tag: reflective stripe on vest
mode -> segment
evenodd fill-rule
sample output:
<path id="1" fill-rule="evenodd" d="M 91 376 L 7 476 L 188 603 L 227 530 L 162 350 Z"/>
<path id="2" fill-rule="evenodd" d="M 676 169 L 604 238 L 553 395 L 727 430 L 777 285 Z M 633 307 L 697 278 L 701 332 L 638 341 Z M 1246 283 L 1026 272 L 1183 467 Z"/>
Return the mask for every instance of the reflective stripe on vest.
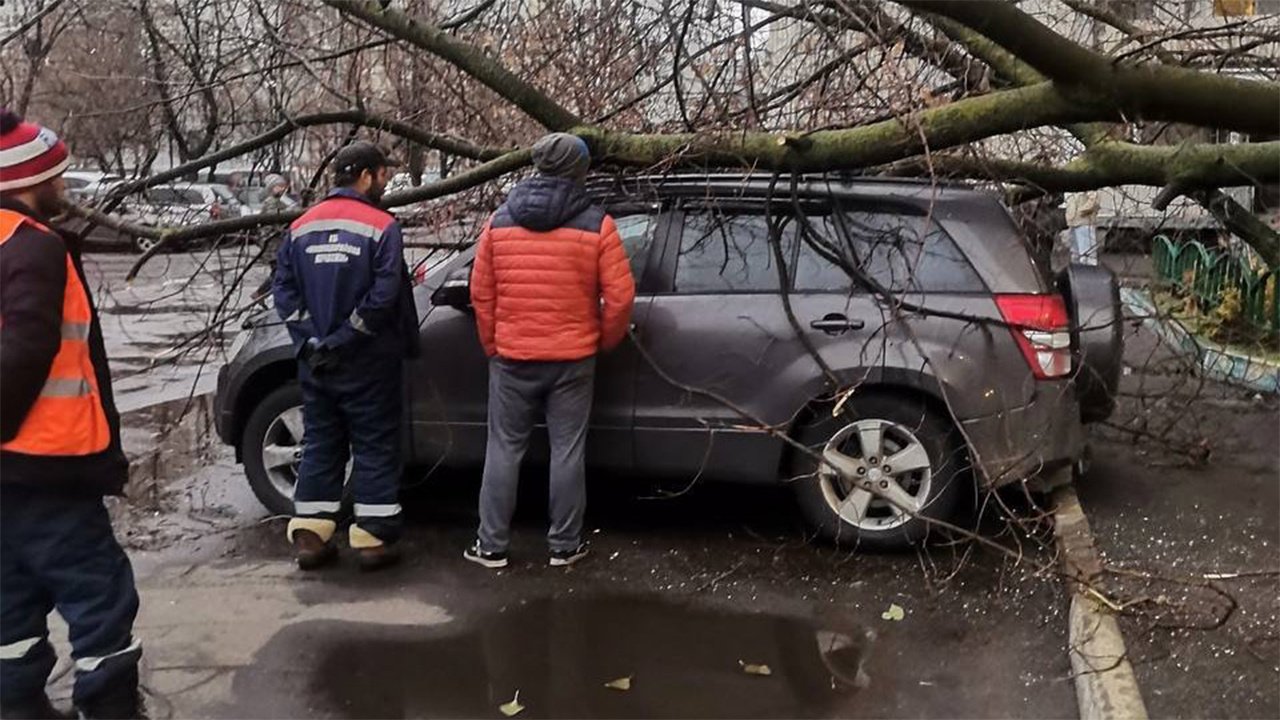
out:
<path id="1" fill-rule="evenodd" d="M 110 428 L 98 392 L 97 377 L 90 353 L 88 341 L 92 319 L 92 312 L 87 291 L 81 282 L 69 252 L 66 256 L 66 281 L 63 296 L 60 344 L 40 393 L 24 420 L 16 437 L 0 446 L 3 450 L 33 455 L 56 456 L 81 456 L 101 452 L 109 446 L 111 437 Z M 53 233 L 48 228 L 18 212 L 0 209 L 0 245 L 8 242 L 24 222 L 42 231 Z"/>

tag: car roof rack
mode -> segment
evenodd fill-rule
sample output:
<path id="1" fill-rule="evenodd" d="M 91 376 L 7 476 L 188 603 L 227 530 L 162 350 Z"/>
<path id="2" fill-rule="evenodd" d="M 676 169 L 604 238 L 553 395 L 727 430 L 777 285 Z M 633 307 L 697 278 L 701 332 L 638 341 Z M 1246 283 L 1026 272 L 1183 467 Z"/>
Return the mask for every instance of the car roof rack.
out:
<path id="1" fill-rule="evenodd" d="M 910 178 L 842 172 L 793 174 L 789 173 L 747 172 L 703 172 L 682 170 L 663 174 L 653 173 L 609 173 L 589 176 L 586 182 L 588 191 L 599 196 L 676 195 L 716 189 L 756 196 L 769 183 L 777 182 L 777 190 L 784 191 L 793 178 L 813 188 L 813 184 L 837 184 L 865 194 L 894 194 L 894 190 L 913 194 L 929 189 L 945 191 L 950 194 L 984 193 L 984 189 L 974 183 L 948 179 Z"/>

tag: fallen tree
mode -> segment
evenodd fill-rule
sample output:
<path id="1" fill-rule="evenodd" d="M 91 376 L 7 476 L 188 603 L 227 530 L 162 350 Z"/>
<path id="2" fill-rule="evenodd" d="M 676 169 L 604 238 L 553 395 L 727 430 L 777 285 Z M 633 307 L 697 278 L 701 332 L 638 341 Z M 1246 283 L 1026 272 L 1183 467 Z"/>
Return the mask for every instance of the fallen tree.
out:
<path id="1" fill-rule="evenodd" d="M 1058 34 L 1013 5 L 996 0 L 959 3 L 904 0 L 899 4 L 936 32 L 931 34 L 869 3 L 747 3 L 780 16 L 806 20 L 840 32 L 889 30 L 923 62 L 960 76 L 967 88 L 975 82 L 974 63 L 985 65 L 992 89 L 970 89 L 957 99 L 904 111 L 883 119 L 831 127 L 768 129 L 717 127 L 686 132 L 636 132 L 615 125 L 590 123 L 481 47 L 420 17 L 373 0 L 324 0 L 336 12 L 449 65 L 547 130 L 574 132 L 588 141 L 601 165 L 629 168 L 745 168 L 795 172 L 864 171 L 971 178 L 1004 182 L 1016 190 L 1010 197 L 1025 199 L 1046 192 L 1079 191 L 1133 184 L 1164 188 L 1162 204 L 1181 193 L 1199 199 L 1273 265 L 1280 259 L 1280 240 L 1217 190 L 1223 187 L 1275 182 L 1280 176 L 1280 142 L 1224 144 L 1196 142 L 1159 146 L 1116 141 L 1107 129 L 1134 120 L 1194 125 L 1266 136 L 1280 134 L 1280 84 L 1228 76 L 1178 65 L 1168 52 L 1145 62 L 1106 56 Z M 524 155 L 454 135 L 427 130 L 405 120 L 357 108 L 284 118 L 270 130 L 174 168 L 118 187 L 111 200 L 181 177 L 269 145 L 303 128 L 329 124 L 372 127 L 424 147 L 483 164 L 458 176 L 387 197 L 389 208 L 459 192 L 525 166 Z M 991 156 L 978 158 L 947 152 L 987 140 L 1052 126 L 1066 128 L 1084 145 L 1084 150 L 1061 164 Z M 286 216 L 256 216 L 178 229 L 131 226 L 82 208 L 79 215 L 166 243 L 284 222 Z M 948 41 L 966 57 L 946 52 Z"/>

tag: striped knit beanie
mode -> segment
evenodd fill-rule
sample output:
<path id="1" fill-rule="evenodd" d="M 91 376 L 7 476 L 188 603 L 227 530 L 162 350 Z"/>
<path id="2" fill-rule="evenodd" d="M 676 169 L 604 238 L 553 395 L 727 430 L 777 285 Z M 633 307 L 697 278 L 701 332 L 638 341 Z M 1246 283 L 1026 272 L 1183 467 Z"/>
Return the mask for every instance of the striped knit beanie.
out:
<path id="1" fill-rule="evenodd" d="M 69 155 L 66 146 L 53 131 L 30 122 L 24 122 L 14 113 L 6 109 L 0 109 L 0 192 L 14 191 L 36 186 L 61 174 L 68 167 Z"/>

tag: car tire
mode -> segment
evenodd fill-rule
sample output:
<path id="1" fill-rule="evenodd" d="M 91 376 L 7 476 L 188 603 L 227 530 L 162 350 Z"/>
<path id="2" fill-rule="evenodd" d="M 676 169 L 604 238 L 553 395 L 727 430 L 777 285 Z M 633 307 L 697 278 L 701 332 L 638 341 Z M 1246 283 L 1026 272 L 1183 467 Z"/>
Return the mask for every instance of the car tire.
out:
<path id="1" fill-rule="evenodd" d="M 290 382 L 267 395 L 251 412 L 242 435 L 241 450 L 245 472 L 252 490 L 261 503 L 271 512 L 278 515 L 290 515 L 294 512 L 292 490 L 285 491 L 285 477 L 287 473 L 280 467 L 268 468 L 265 449 L 269 444 L 282 448 L 290 447 L 287 443 L 293 440 L 300 454 L 302 439 L 299 433 L 296 438 L 283 419 L 287 414 L 296 411 L 300 420 L 303 399 L 300 386 L 294 382 Z"/>
<path id="2" fill-rule="evenodd" d="M 1074 382 L 1081 409 L 1081 419 L 1085 424 L 1105 421 L 1114 412 L 1123 368 L 1124 325 L 1118 281 L 1113 273 L 1105 267 L 1071 264 L 1059 274 L 1056 283 L 1067 304 L 1071 320 Z"/>
<path id="3" fill-rule="evenodd" d="M 871 392 L 851 398 L 840 418 L 832 418 L 828 410 L 801 428 L 794 438 L 819 454 L 831 448 L 868 472 L 861 478 L 878 483 L 891 482 L 906 493 L 917 510 L 913 514 L 897 511 L 888 501 L 853 486 L 851 482 L 805 453 L 793 449 L 789 476 L 803 514 L 813 529 L 822 539 L 841 545 L 881 551 L 903 550 L 920 544 L 932 536 L 946 537 L 931 520 L 954 521 L 965 497 L 972 497 L 972 475 L 962 441 L 951 422 L 916 397 Z M 874 444 L 878 427 L 882 449 L 870 459 L 862 452 L 863 435 Z M 901 457 L 899 469 L 888 466 L 893 475 L 885 475 L 880 458 Z"/>

